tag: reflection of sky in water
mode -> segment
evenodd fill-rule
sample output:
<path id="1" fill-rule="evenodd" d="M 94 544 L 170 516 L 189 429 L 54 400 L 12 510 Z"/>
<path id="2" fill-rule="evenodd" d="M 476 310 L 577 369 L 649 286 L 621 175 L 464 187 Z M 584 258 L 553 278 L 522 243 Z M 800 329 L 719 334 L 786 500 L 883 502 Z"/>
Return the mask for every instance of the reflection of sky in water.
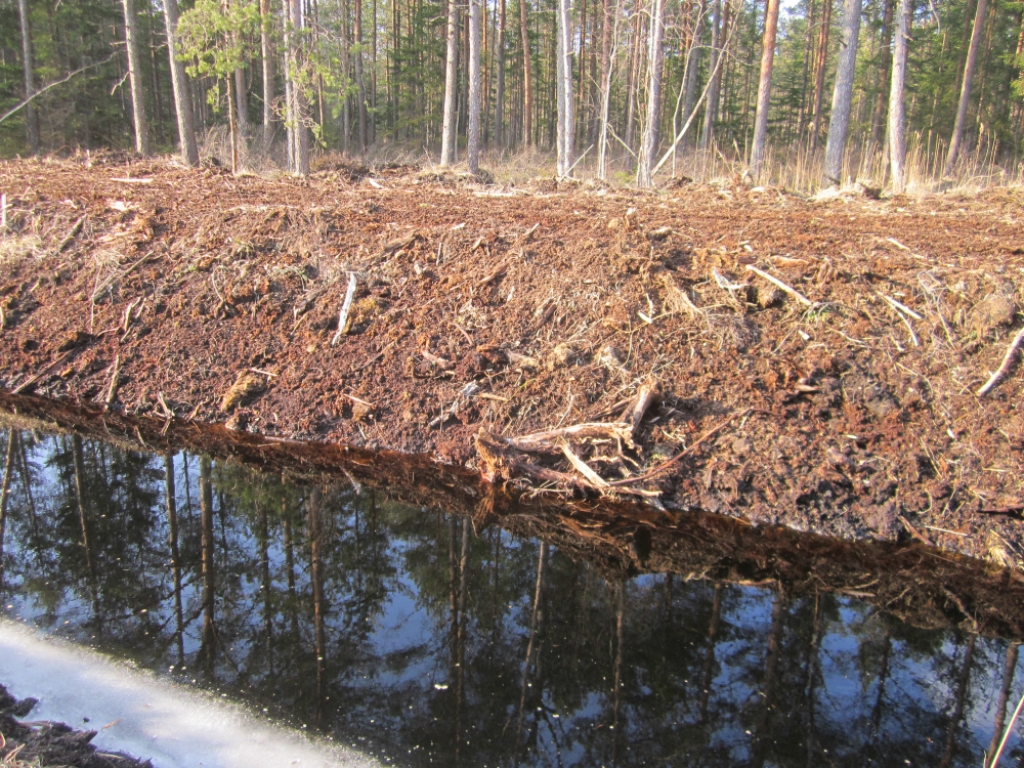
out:
<path id="1" fill-rule="evenodd" d="M 212 467 L 216 641 L 210 673 L 203 638 L 199 461 L 194 457 L 175 456 L 175 489 L 182 563 L 184 672 L 178 666 L 162 460 L 84 443 L 83 483 L 93 494 L 87 511 L 97 586 L 95 601 L 84 559 L 71 437 L 33 439 L 25 433 L 32 497 L 18 465 L 12 488 L 6 548 L 9 614 L 55 633 L 126 655 L 147 667 L 218 690 L 292 722 L 314 725 L 340 742 L 366 745 L 403 763 L 464 765 L 895 765 L 938 764 L 952 742 L 950 765 L 977 765 L 991 738 L 1008 644 L 977 638 L 967 686 L 960 684 L 968 638 L 958 633 L 921 631 L 901 624 L 851 597 L 793 597 L 759 586 L 729 585 L 649 573 L 622 585 L 605 582 L 594 567 L 549 548 L 540 573 L 541 608 L 534 616 L 540 546 L 492 528 L 477 535 L 433 511 L 402 506 L 366 490 L 357 497 L 346 487 L 325 487 L 322 507 L 323 647 L 318 649 L 307 521 L 311 491 L 220 463 Z M 289 588 L 284 519 L 291 521 L 293 593 Z M 1008 707 L 1011 711 L 1024 681 L 1019 660 Z M 43 538 L 34 541 L 27 511 L 33 502 Z M 269 535 L 264 556 L 258 521 L 263 510 Z M 1019 740 L 1014 736 L 1005 765 L 1019 759 Z M 263 556 L 269 568 L 269 595 L 264 593 Z M 959 698 L 962 715 L 952 723 Z"/>

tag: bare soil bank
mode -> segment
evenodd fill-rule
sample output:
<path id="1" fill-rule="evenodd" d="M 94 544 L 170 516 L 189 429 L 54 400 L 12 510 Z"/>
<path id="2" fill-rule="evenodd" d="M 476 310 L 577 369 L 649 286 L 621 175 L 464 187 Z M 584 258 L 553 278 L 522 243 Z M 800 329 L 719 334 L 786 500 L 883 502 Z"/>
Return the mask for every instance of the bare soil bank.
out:
<path id="1" fill-rule="evenodd" d="M 1024 280 L 1024 192 L 999 190 L 976 198 L 808 201 L 774 190 L 683 185 L 651 194 L 585 184 L 540 182 L 520 190 L 408 169 L 327 168 L 306 180 L 233 177 L 219 169 L 185 170 L 160 162 L 130 164 L 92 161 L 0 164 L 0 190 L 7 194 L 7 231 L 0 243 L 0 385 L 10 391 L 98 404 L 129 415 L 188 418 L 270 436 L 399 451 L 472 466 L 520 491 L 645 496 L 673 510 L 694 508 L 846 538 L 913 539 L 1020 568 L 1022 555 L 1021 376 L 1015 366 L 985 397 L 975 394 L 1000 365 L 1019 326 Z M 341 334 L 337 325 L 352 281 L 355 287 Z"/>

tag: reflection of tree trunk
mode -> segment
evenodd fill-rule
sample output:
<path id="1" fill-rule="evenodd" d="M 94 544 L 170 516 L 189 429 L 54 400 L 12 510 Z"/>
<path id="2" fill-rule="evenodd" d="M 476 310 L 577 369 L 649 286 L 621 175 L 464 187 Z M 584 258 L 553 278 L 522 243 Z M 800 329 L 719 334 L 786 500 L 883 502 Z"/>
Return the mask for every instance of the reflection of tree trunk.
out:
<path id="1" fill-rule="evenodd" d="M 613 726 L 612 765 L 617 764 L 621 730 L 619 717 L 620 713 L 622 678 L 622 667 L 624 639 L 624 621 L 625 583 L 618 583 L 616 590 L 616 653 L 613 666 Z"/>
<path id="2" fill-rule="evenodd" d="M 959 677 L 954 709 L 948 731 L 944 755 L 940 764 L 941 768 L 947 768 L 952 762 L 957 729 L 963 715 L 974 652 L 976 636 L 972 635 L 969 639 L 962 668 Z"/>
<path id="3" fill-rule="evenodd" d="M 806 713 L 805 718 L 805 732 L 808 768 L 815 766 L 814 756 L 815 740 L 814 736 L 815 728 L 814 716 L 815 690 L 818 672 L 818 653 L 820 645 L 821 629 L 821 616 L 820 595 L 816 594 L 815 598 L 811 634 L 805 664 L 806 673 L 805 686 Z"/>
<path id="4" fill-rule="evenodd" d="M 527 695 L 529 685 L 531 664 L 539 643 L 538 637 L 543 619 L 541 604 L 545 574 L 545 566 L 547 550 L 547 544 L 542 542 L 539 547 L 538 556 L 538 561 L 533 608 L 531 613 L 530 632 L 525 661 L 523 667 L 519 713 L 516 734 L 516 741 L 517 749 L 524 721 Z"/>
<path id="5" fill-rule="evenodd" d="M 41 555 L 42 546 L 38 524 L 38 519 L 37 510 L 32 489 L 32 479 L 29 467 L 24 439 L 19 439 L 18 444 L 20 463 L 20 468 L 22 476 L 24 488 L 29 505 L 29 512 L 32 528 L 35 547 L 38 555 Z"/>
<path id="6" fill-rule="evenodd" d="M 257 508 L 258 522 L 258 532 L 261 560 L 262 587 L 264 607 L 264 630 L 266 638 L 268 672 L 272 677 L 274 673 L 273 660 L 273 633 L 271 603 L 271 591 L 269 549 L 269 530 L 268 517 L 265 505 L 259 503 Z"/>
<path id="7" fill-rule="evenodd" d="M 772 621 L 768 644 L 763 684 L 762 701 L 753 730 L 755 739 L 752 751 L 751 765 L 759 767 L 765 765 L 770 737 L 769 730 L 770 711 L 774 704 L 778 660 L 780 655 L 780 644 L 783 626 L 784 602 L 781 586 L 776 591 L 772 614 Z"/>
<path id="8" fill-rule="evenodd" d="M 464 668 L 465 664 L 465 650 L 466 634 L 465 627 L 466 579 L 469 544 L 469 520 L 463 517 L 461 521 L 462 529 L 461 552 L 459 564 L 458 607 L 457 617 L 456 653 L 456 679 L 457 683 L 456 696 L 456 747 L 455 751 L 456 759 L 460 756 L 462 725 L 462 714 L 465 692 L 464 688 L 465 680 Z"/>
<path id="9" fill-rule="evenodd" d="M 75 486 L 82 538 L 82 544 L 85 555 L 87 571 L 90 583 L 95 619 L 102 625 L 102 620 L 100 616 L 97 582 L 89 534 L 88 517 L 88 504 L 85 494 L 85 475 L 83 446 L 81 438 L 78 434 L 72 434 L 72 446 Z"/>
<path id="10" fill-rule="evenodd" d="M 890 622 L 883 617 L 886 629 L 884 639 L 884 644 L 879 673 L 879 685 L 875 704 L 873 708 L 871 733 L 872 743 L 876 741 L 883 709 L 885 687 L 888 674 L 892 632 Z"/>
<path id="11" fill-rule="evenodd" d="M 174 464 L 172 454 L 166 454 L 164 458 L 165 470 L 166 505 L 168 517 L 171 563 L 174 591 L 175 637 L 179 667 L 184 664 L 183 628 L 182 589 L 181 565 L 178 541 L 178 529 L 175 486 Z"/>
<path id="12" fill-rule="evenodd" d="M 8 431 L 8 442 L 2 484 L 0 484 L 0 588 L 3 588 L 5 571 L 3 562 L 4 552 L 4 544 L 8 502 L 16 447 L 18 440 L 19 433 L 12 429 Z"/>
<path id="13" fill-rule="evenodd" d="M 1011 642 L 1007 648 L 1002 687 L 998 701 L 992 739 L 986 754 L 990 760 L 997 750 L 1004 727 L 1007 704 L 1011 689 L 1018 658 L 1019 643 Z"/>
<path id="14" fill-rule="evenodd" d="M 199 654 L 205 661 L 207 674 L 212 678 L 214 671 L 214 661 L 216 634 L 214 619 L 215 586 L 214 555 L 213 501 L 211 475 L 211 460 L 203 456 L 200 460 L 201 549 L 202 556 L 203 594 L 202 601 L 204 614 L 202 640 Z"/>
<path id="15" fill-rule="evenodd" d="M 314 488 L 307 503 L 307 532 L 310 542 L 311 579 L 313 592 L 316 663 L 317 691 L 316 717 L 318 724 L 322 724 L 324 717 L 324 706 L 326 699 L 324 672 L 325 644 L 324 621 L 324 604 L 321 556 L 322 534 L 321 505 L 323 492 L 318 488 Z"/>
<path id="16" fill-rule="evenodd" d="M 715 665 L 715 651 L 720 622 L 722 599 L 722 583 L 716 583 L 714 589 L 712 612 L 709 624 L 708 635 L 708 648 L 702 671 L 700 703 L 700 723 L 707 722 L 708 708 Z"/>

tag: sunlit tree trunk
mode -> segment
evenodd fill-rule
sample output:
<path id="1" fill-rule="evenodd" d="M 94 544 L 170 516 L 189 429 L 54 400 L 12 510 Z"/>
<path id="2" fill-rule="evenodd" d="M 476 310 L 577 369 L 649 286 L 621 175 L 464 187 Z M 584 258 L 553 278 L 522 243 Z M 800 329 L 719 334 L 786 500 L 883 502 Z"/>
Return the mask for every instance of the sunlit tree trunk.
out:
<path id="1" fill-rule="evenodd" d="M 824 0 L 818 44 L 815 62 L 815 87 L 812 111 L 812 120 L 809 144 L 811 149 L 816 148 L 821 129 L 825 74 L 827 65 L 828 53 L 828 46 L 831 28 L 831 16 L 834 0 Z"/>
<path id="2" fill-rule="evenodd" d="M 604 0 L 604 14 L 602 30 L 601 57 L 601 95 L 598 134 L 598 167 L 597 174 L 599 179 L 604 180 L 606 176 L 607 155 L 610 109 L 612 70 L 613 59 L 611 55 L 613 38 L 616 34 L 618 29 L 618 16 L 620 0 Z"/>
<path id="3" fill-rule="evenodd" d="M 872 130 L 872 139 L 875 146 L 882 147 L 885 135 L 887 98 L 886 87 L 889 81 L 892 59 L 892 33 L 894 0 L 884 0 L 883 20 L 880 40 L 881 50 L 881 62 L 879 78 L 880 85 L 874 110 Z"/>
<path id="4" fill-rule="evenodd" d="M 356 81 L 358 100 L 357 108 L 359 147 L 364 154 L 368 145 L 367 110 L 367 92 L 364 71 L 364 54 L 362 49 L 363 37 L 363 5 L 362 0 L 354 0 L 353 5 L 354 14 L 353 21 L 354 71 Z"/>
<path id="5" fill-rule="evenodd" d="M 766 147 L 769 103 L 779 10 L 779 0 L 768 0 L 765 23 L 756 115 L 750 162 L 750 173 L 755 181 L 760 180 Z"/>
<path id="6" fill-rule="evenodd" d="M 898 0 L 899 4 L 896 16 L 896 22 L 889 106 L 889 151 L 893 194 L 903 194 L 906 187 L 906 143 L 905 134 L 906 126 L 904 96 L 910 22 L 910 0 Z"/>
<path id="7" fill-rule="evenodd" d="M 261 34 L 261 47 L 263 110 L 263 121 L 262 132 L 264 151 L 269 151 L 273 141 L 274 124 L 274 85 L 275 71 L 274 62 L 275 50 L 272 36 L 273 26 L 273 17 L 270 6 L 270 0 L 260 0 Z"/>
<path id="8" fill-rule="evenodd" d="M 506 135 L 504 127 L 505 113 L 504 107 L 505 95 L 505 56 L 506 34 L 506 12 L 507 0 L 499 0 L 499 16 L 496 45 L 496 83 L 494 137 L 495 145 L 499 151 L 504 148 Z"/>
<path id="9" fill-rule="evenodd" d="M 181 562 L 178 542 L 179 538 L 176 501 L 174 464 L 173 455 L 168 453 L 164 457 L 165 481 L 165 495 L 169 532 L 170 563 L 172 572 L 175 625 L 175 633 L 174 637 L 177 650 L 177 661 L 179 666 L 184 664 L 182 588 Z"/>
<path id="10" fill-rule="evenodd" d="M 25 100 L 31 99 L 35 95 L 33 56 L 31 32 L 27 4 L 27 0 L 18 0 L 18 8 L 21 31 L 22 53 L 22 62 L 24 73 Z M 38 155 L 40 150 L 40 138 L 38 118 L 34 103 L 30 101 L 25 105 L 26 137 L 31 155 Z"/>
<path id="11" fill-rule="evenodd" d="M 845 0 L 842 39 L 831 110 L 824 173 L 823 186 L 841 185 L 842 166 L 848 135 L 859 35 L 862 0 Z"/>
<path id="12" fill-rule="evenodd" d="M 178 57 L 176 35 L 178 20 L 178 7 L 177 0 L 163 0 L 164 16 L 172 85 L 174 98 L 179 142 L 183 160 L 191 166 L 197 166 L 199 162 L 199 154 L 195 131 L 191 100 L 184 64 Z"/>
<path id="13" fill-rule="evenodd" d="M 664 0 L 653 0 L 648 53 L 648 99 L 638 170 L 637 182 L 639 187 L 650 187 L 653 183 L 652 172 L 656 157 L 658 128 L 660 114 L 662 79 L 663 36 L 665 5 Z"/>
<path id="14" fill-rule="evenodd" d="M 444 168 L 454 162 L 456 141 L 456 107 L 458 36 L 459 21 L 457 0 L 448 0 L 444 104 L 443 108 L 442 145 L 440 164 Z"/>
<path id="15" fill-rule="evenodd" d="M 470 7 L 469 20 L 469 68 L 467 146 L 467 159 L 469 172 L 474 175 L 479 173 L 480 134 L 480 122 L 482 93 L 481 88 L 481 0 L 469 0 Z"/>
<path id="16" fill-rule="evenodd" d="M 574 154 L 575 123 L 574 118 L 572 64 L 572 28 L 570 0 L 557 0 L 556 24 L 557 42 L 556 48 L 557 64 L 556 70 L 557 126 L 557 177 L 565 177 L 571 175 L 575 159 Z"/>
<path id="17" fill-rule="evenodd" d="M 235 69 L 234 74 L 235 92 L 236 112 L 239 135 L 244 142 L 248 135 L 248 106 L 246 76 L 244 68 L 240 67 Z M 235 45 L 241 45 L 237 41 Z"/>
<path id="18" fill-rule="evenodd" d="M 965 129 L 972 85 L 979 51 L 981 47 L 987 9 L 987 0 L 978 0 L 972 33 L 963 73 L 957 112 L 952 136 L 943 172 L 944 176 L 949 176 L 953 172 L 960 150 Z"/>
<path id="19" fill-rule="evenodd" d="M 532 68 L 532 57 L 528 31 L 528 0 L 518 0 L 520 15 L 520 30 L 523 55 L 523 145 L 529 147 L 533 146 L 533 124 L 534 102 Z"/>
<path id="20" fill-rule="evenodd" d="M 714 127 L 717 115 L 718 89 L 720 81 L 719 74 L 721 70 L 719 63 L 719 59 L 722 54 L 721 47 L 721 41 L 724 30 L 722 23 L 722 0 L 715 0 L 713 11 L 710 71 L 711 82 L 706 100 L 703 127 L 698 147 L 703 152 L 708 149 L 713 141 Z"/>
<path id="21" fill-rule="evenodd" d="M 122 0 L 125 25 L 125 32 L 134 129 L 136 152 L 141 155 L 148 155 L 150 150 L 146 115 L 144 86 L 139 49 L 139 37 L 137 21 L 133 0 Z"/>

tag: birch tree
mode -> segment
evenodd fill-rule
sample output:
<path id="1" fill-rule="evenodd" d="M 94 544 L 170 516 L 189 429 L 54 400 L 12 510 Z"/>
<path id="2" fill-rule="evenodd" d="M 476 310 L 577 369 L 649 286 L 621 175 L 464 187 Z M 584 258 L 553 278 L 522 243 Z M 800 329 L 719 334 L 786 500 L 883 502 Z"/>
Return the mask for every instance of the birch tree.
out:
<path id="1" fill-rule="evenodd" d="M 839 61 L 833 95 L 825 163 L 823 186 L 841 185 L 842 163 L 847 141 L 858 45 L 861 13 L 861 0 L 844 0 L 844 18 Z"/>
<path id="2" fill-rule="evenodd" d="M 170 70 L 180 148 L 183 160 L 190 166 L 198 166 L 199 156 L 194 124 L 191 97 L 189 92 L 184 63 L 179 57 L 177 36 L 178 30 L 178 7 L 177 0 L 164 0 L 164 17 L 170 66 Z"/>
<path id="3" fill-rule="evenodd" d="M 18 0 L 18 8 L 21 30 L 22 52 L 22 62 L 24 73 L 25 103 L 26 136 L 30 151 L 32 155 L 38 155 L 40 151 L 40 138 L 38 117 L 34 105 L 31 100 L 35 96 L 34 74 L 31 31 L 27 5 L 27 0 Z"/>
<path id="4" fill-rule="evenodd" d="M 971 39 L 964 67 L 957 112 L 953 131 L 943 172 L 943 176 L 949 176 L 954 169 L 960 150 L 963 138 L 975 69 L 979 51 L 981 47 L 987 9 L 987 0 L 978 0 Z"/>
<path id="5" fill-rule="evenodd" d="M 889 151 L 893 190 L 893 194 L 903 194 L 906 187 L 906 170 L 905 165 L 906 149 L 905 134 L 906 126 L 904 97 L 910 21 L 910 0 L 898 0 L 890 93 L 889 110 Z"/>
<path id="6" fill-rule="evenodd" d="M 750 162 L 750 173 L 755 181 L 759 180 L 763 166 L 766 144 L 769 101 L 777 31 L 779 8 L 779 0 L 768 0 L 766 13 L 756 115 Z"/>
<path id="7" fill-rule="evenodd" d="M 572 79 L 571 7 L 570 0 L 558 0 L 556 15 L 556 25 L 557 43 L 556 47 L 557 67 L 556 75 L 557 123 L 556 139 L 557 143 L 557 174 L 559 178 L 571 175 L 574 162 L 574 140 L 575 130 Z"/>
<path id="8" fill-rule="evenodd" d="M 135 151 L 141 155 L 148 155 L 150 150 L 147 120 L 146 116 L 144 86 L 142 78 L 141 61 L 139 51 L 139 33 L 133 0 L 122 0 L 125 28 L 125 34 L 135 142 Z"/>
<path id="9" fill-rule="evenodd" d="M 641 187 L 650 187 L 653 183 L 652 171 L 655 160 L 657 129 L 661 96 L 662 79 L 663 37 L 665 0 L 653 0 L 648 50 L 648 97 L 645 123 L 641 143 L 640 161 L 638 165 L 637 185 Z"/>

